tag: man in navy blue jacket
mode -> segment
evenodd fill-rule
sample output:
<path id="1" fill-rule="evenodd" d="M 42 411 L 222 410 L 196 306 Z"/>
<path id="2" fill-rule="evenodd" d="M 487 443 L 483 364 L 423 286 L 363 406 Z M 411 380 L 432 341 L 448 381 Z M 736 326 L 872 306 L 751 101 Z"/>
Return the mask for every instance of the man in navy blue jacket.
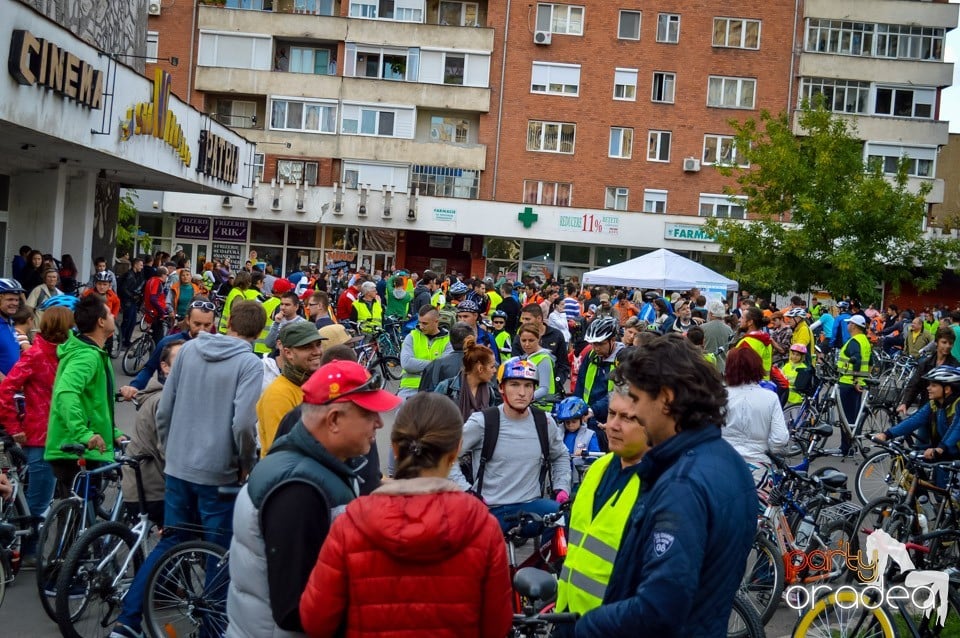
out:
<path id="1" fill-rule="evenodd" d="M 639 422 L 645 427 L 651 448 L 640 463 L 641 494 L 628 521 L 601 606 L 585 614 L 575 625 L 576 638 L 632 638 L 636 636 L 719 638 L 727 636 L 727 624 L 756 529 L 757 499 L 754 484 L 743 460 L 720 436 L 727 396 L 718 373 L 686 339 L 679 335 L 664 335 L 619 364 L 617 378 L 627 383 Z"/>

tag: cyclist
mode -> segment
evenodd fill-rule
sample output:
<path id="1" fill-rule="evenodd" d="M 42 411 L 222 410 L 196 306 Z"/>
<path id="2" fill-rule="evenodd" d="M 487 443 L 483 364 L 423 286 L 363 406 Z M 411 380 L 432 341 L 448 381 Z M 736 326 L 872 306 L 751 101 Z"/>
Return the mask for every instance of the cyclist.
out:
<path id="1" fill-rule="evenodd" d="M 349 320 L 356 322 L 363 333 L 371 333 L 377 328 L 383 327 L 383 307 L 377 296 L 377 288 L 375 283 L 371 281 L 365 281 L 359 288 L 359 297 L 353 302 Z"/>
<path id="2" fill-rule="evenodd" d="M 115 321 L 118 317 L 121 309 L 121 303 L 119 297 L 111 287 L 111 280 L 107 271 L 98 272 L 93 275 L 94 287 L 86 290 L 82 296 L 97 294 L 106 302 Z M 112 346 L 114 337 L 112 334 L 106 342 L 105 347 L 108 352 L 112 352 Z"/>
<path id="3" fill-rule="evenodd" d="M 837 365 L 840 376 L 838 380 L 838 388 L 841 408 L 848 423 L 855 424 L 862 400 L 862 378 L 868 375 L 872 348 L 869 340 L 866 335 L 866 320 L 863 315 L 855 314 L 845 321 L 850 336 L 839 352 Z M 846 430 L 841 430 L 841 453 L 845 455 L 849 452 L 851 443 L 847 437 Z"/>
<path id="4" fill-rule="evenodd" d="M 0 320 L 4 325 L 0 327 L 0 374 L 6 375 L 20 357 L 21 349 L 16 336 L 12 318 L 20 307 L 24 290 L 16 280 L 8 279 L 0 279 Z"/>
<path id="5" fill-rule="evenodd" d="M 466 299 L 458 304 L 456 308 L 456 318 L 458 322 L 463 322 L 471 326 L 475 333 L 477 344 L 489 347 L 494 354 L 497 365 L 499 365 L 501 361 L 499 348 L 493 336 L 480 325 L 479 319 L 482 313 L 477 303 L 471 299 Z"/>
<path id="6" fill-rule="evenodd" d="M 619 326 L 618 319 L 611 317 L 596 318 L 588 327 L 584 338 L 591 346 L 591 350 L 582 360 L 578 371 L 576 387 L 573 394 L 584 400 L 590 407 L 593 413 L 590 424 L 594 428 L 598 428 L 597 423 L 604 423 L 607 418 L 607 408 L 609 393 L 612 386 L 611 372 L 616 365 L 617 358 L 624 346 L 621 342 L 617 341 Z M 601 447 L 605 446 L 605 441 L 601 441 Z"/>
<path id="7" fill-rule="evenodd" d="M 446 297 L 440 289 L 436 291 L 431 299 L 431 303 L 439 309 L 440 325 L 449 330 L 452 326 L 457 321 L 458 309 L 459 304 L 464 300 L 469 289 L 465 284 L 459 281 L 456 281 L 450 285 Z"/>
<path id="8" fill-rule="evenodd" d="M 538 379 L 533 398 L 536 401 L 556 394 L 556 380 L 554 370 L 554 358 L 551 352 L 540 345 L 538 331 L 532 324 L 522 324 L 518 331 L 518 339 L 523 353 L 521 358 L 529 361 L 536 366 Z"/>
<path id="9" fill-rule="evenodd" d="M 160 266 L 153 277 L 149 278 L 144 285 L 143 300 L 145 318 L 151 326 L 151 333 L 155 343 L 159 343 L 164 335 L 165 321 L 168 311 L 166 300 L 166 284 L 167 270 L 165 266 Z"/>
<path id="10" fill-rule="evenodd" d="M 881 441 L 917 432 L 918 443 L 925 447 L 924 456 L 927 461 L 952 459 L 960 456 L 960 413 L 957 409 L 957 401 L 960 397 L 960 367 L 941 365 L 928 372 L 923 378 L 928 382 L 927 390 L 929 401 L 908 418 L 883 432 L 874 435 L 874 439 Z"/>
<path id="11" fill-rule="evenodd" d="M 576 456 L 584 452 L 593 453 L 601 451 L 594 431 L 587 426 L 589 414 L 589 408 L 585 402 L 578 397 L 571 396 L 564 399 L 557 405 L 555 419 L 564 429 L 564 443 L 573 458 L 572 462 L 574 467 L 583 467 L 586 461 L 581 457 Z"/>
<path id="12" fill-rule="evenodd" d="M 784 314 L 785 321 L 792 327 L 793 331 L 791 341 L 791 345 L 799 344 L 805 346 L 806 350 L 805 362 L 809 365 L 815 364 L 815 343 L 813 334 L 807 322 L 807 310 L 803 307 L 795 307 L 786 311 Z"/>
<path id="13" fill-rule="evenodd" d="M 472 414 L 464 425 L 461 454 L 471 453 L 473 481 L 467 481 L 458 463 L 454 465 L 449 478 L 466 490 L 471 490 L 485 501 L 505 532 L 511 527 L 508 517 L 521 511 L 540 515 L 557 512 L 560 505 L 569 499 L 571 470 L 568 451 L 563 443 L 561 432 L 550 415 L 530 408 L 538 373 L 532 363 L 515 358 L 501 364 L 497 375 L 504 404 Z M 544 498 L 543 478 L 548 472 L 551 477 L 554 500 Z M 487 430 L 498 430 L 495 438 L 484 443 Z M 482 453 L 485 447 L 493 452 L 486 455 Z M 552 530 L 547 530 L 546 537 L 552 537 Z"/>
<path id="14" fill-rule="evenodd" d="M 492 314 L 491 322 L 493 327 L 492 334 L 501 358 L 509 358 L 511 355 L 511 344 L 513 336 L 506 328 L 507 314 L 500 310 L 495 310 Z"/>
<path id="15" fill-rule="evenodd" d="M 405 337 L 402 345 L 400 358 L 403 371 L 398 394 L 402 398 L 406 398 L 415 394 L 419 389 L 422 373 L 431 362 L 453 351 L 447 329 L 440 328 L 438 311 L 431 306 L 427 305 L 419 309 L 419 319 L 418 326 Z"/>

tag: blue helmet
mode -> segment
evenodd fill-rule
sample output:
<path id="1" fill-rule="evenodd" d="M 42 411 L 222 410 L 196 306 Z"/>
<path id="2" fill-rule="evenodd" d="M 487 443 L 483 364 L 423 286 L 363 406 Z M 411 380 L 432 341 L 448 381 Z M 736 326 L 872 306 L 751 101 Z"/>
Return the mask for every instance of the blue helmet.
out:
<path id="1" fill-rule="evenodd" d="M 537 367 L 530 361 L 514 357 L 502 363 L 499 368 L 497 376 L 498 382 L 502 384 L 508 380 L 528 380 L 536 383 L 538 379 Z"/>
<path id="2" fill-rule="evenodd" d="M 458 281 L 449 286 L 449 293 L 452 295 L 465 295 L 469 290 L 466 284 Z"/>
<path id="3" fill-rule="evenodd" d="M 40 304 L 39 309 L 42 311 L 47 310 L 53 307 L 64 307 L 71 311 L 74 311 L 79 301 L 79 298 L 71 295 L 61 294 L 50 297 Z"/>
<path id="4" fill-rule="evenodd" d="M 579 419 L 586 415 L 589 409 L 586 403 L 580 397 L 572 396 L 564 399 L 557 405 L 555 417 L 557 421 L 565 421 Z"/>
<path id="5" fill-rule="evenodd" d="M 0 294 L 21 294 L 26 293 L 19 282 L 14 279 L 0 278 Z"/>

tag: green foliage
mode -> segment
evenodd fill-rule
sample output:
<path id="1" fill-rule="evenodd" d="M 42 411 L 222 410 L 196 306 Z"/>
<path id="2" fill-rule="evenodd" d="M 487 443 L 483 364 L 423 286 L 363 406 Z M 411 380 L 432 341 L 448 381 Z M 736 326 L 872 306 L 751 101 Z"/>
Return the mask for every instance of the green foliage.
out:
<path id="1" fill-rule="evenodd" d="M 797 120 L 803 135 L 795 136 L 789 116 L 761 113 L 760 121 L 730 122 L 736 133 L 737 161 L 748 160 L 749 168 L 725 166 L 718 170 L 727 175 L 736 175 L 738 189 L 727 189 L 727 194 L 745 196 L 749 222 L 711 218 L 706 227 L 716 235 L 722 251 L 734 255 L 737 270 L 728 274 L 750 290 L 786 292 L 823 288 L 841 296 L 847 294 L 863 298 L 871 298 L 882 280 L 896 285 L 909 278 L 921 289 L 934 288 L 947 264 L 960 253 L 960 241 L 924 238 L 921 225 L 928 208 L 924 200 L 932 187 L 925 183 L 916 194 L 907 190 L 907 160 L 902 160 L 896 177 L 884 176 L 879 163 L 864 164 L 863 146 L 845 120 L 818 106 L 803 105 Z"/>
<path id="2" fill-rule="evenodd" d="M 136 252 L 133 246 L 139 230 L 136 225 L 137 213 L 135 202 L 136 191 L 127 188 L 124 196 L 120 197 L 119 204 L 116 239 L 118 256 L 125 250 L 130 250 L 133 257 Z M 152 240 L 149 235 L 141 234 L 139 240 L 141 252 L 149 252 L 152 246 Z"/>

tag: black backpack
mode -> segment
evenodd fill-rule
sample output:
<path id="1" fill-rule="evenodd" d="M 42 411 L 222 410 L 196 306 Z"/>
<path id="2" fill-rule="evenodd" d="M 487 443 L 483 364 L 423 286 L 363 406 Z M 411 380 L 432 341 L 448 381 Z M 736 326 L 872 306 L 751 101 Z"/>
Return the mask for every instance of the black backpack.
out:
<path id="1" fill-rule="evenodd" d="M 482 494 L 483 481 L 486 465 L 492 456 L 498 441 L 500 429 L 500 414 L 499 407 L 491 407 L 483 410 L 484 426 L 484 436 L 476 478 L 474 483 L 472 468 L 472 455 L 466 455 L 461 462 L 461 469 L 468 482 L 475 485 L 473 491 L 479 498 Z M 544 492 L 548 484 L 544 482 L 550 475 L 550 464 L 548 426 L 546 415 L 544 411 L 531 407 L 542 455 L 540 476 L 539 480 Z"/>

